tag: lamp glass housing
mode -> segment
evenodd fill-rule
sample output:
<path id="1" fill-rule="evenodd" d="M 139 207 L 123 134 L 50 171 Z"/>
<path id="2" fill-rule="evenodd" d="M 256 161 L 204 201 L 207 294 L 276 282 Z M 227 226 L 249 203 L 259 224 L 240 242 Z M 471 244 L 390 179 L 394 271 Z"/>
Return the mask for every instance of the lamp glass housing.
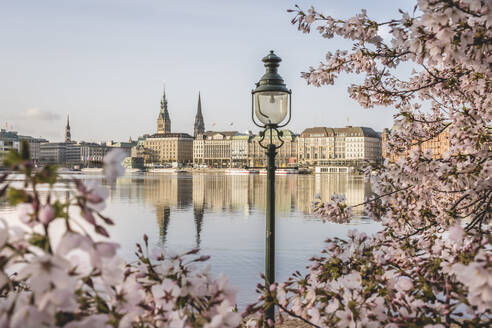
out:
<path id="1" fill-rule="evenodd" d="M 255 114 L 259 121 L 266 125 L 277 125 L 281 123 L 286 117 L 288 113 L 288 106 L 289 96 L 288 92 L 276 91 L 261 91 L 254 94 L 255 104 Z"/>

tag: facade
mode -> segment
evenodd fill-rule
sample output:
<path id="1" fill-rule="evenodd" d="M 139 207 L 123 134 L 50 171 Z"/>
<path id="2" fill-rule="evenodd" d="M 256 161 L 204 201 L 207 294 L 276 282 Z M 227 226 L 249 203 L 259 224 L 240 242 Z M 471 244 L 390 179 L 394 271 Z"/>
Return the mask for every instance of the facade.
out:
<path id="1" fill-rule="evenodd" d="M 196 165 L 203 165 L 221 168 L 227 167 L 231 167 L 232 160 L 231 155 L 232 137 L 237 135 L 237 131 L 224 131 L 220 132 L 212 131 L 208 131 L 197 136 L 193 143 L 193 163 Z"/>
<path id="2" fill-rule="evenodd" d="M 205 131 L 205 127 L 202 112 L 201 106 L 201 102 L 200 93 L 199 93 L 197 109 L 197 113 L 195 117 L 194 128 L 194 136 L 195 138 L 199 135 L 204 133 Z"/>
<path id="3" fill-rule="evenodd" d="M 282 135 L 281 137 L 284 143 L 277 151 L 277 154 L 275 158 L 275 166 L 281 168 L 292 166 L 297 166 L 297 140 L 298 136 L 289 130 L 281 130 Z M 253 167 L 266 167 L 267 163 L 266 149 L 262 148 L 259 142 L 262 139 L 260 135 L 257 135 L 251 139 L 248 152 L 248 166 Z M 280 145 L 280 141 L 277 136 L 275 130 L 272 136 L 272 142 L 276 145 Z M 268 143 L 269 135 L 267 130 L 265 137 L 263 144 Z"/>
<path id="4" fill-rule="evenodd" d="M 40 162 L 43 164 L 58 164 L 65 163 L 66 157 L 66 145 L 68 144 L 64 143 L 44 143 L 40 145 Z"/>
<path id="5" fill-rule="evenodd" d="M 5 129 L 1 129 L 0 132 L 0 166 L 4 165 L 3 164 L 3 160 L 6 154 L 11 150 L 21 151 L 20 150 L 20 142 L 18 137 L 17 132 L 11 131 L 6 131 Z"/>
<path id="6" fill-rule="evenodd" d="M 73 143 L 68 143 L 63 142 L 59 143 L 40 143 L 40 156 L 39 160 L 41 164 L 49 164 L 64 165 L 69 166 L 78 165 L 82 163 L 81 158 L 81 149 L 80 145 Z"/>
<path id="7" fill-rule="evenodd" d="M 15 131 L 7 131 L 3 128 L 0 132 L 0 166 L 1 162 L 2 155 L 11 150 L 20 151 L 22 142 L 25 141 L 28 143 L 31 159 L 34 164 L 36 164 L 39 162 L 40 154 L 40 144 L 43 143 L 48 142 L 48 140 L 39 138 L 34 138 L 30 136 L 26 136 L 20 135 Z"/>
<path id="8" fill-rule="evenodd" d="M 238 133 L 232 137 L 231 146 L 231 155 L 232 167 L 238 168 L 248 166 L 248 162 L 249 146 L 250 142 L 253 137 L 251 133 L 244 134 Z"/>
<path id="9" fill-rule="evenodd" d="M 193 137 L 185 133 L 157 133 L 148 137 L 147 137 L 143 144 L 144 149 L 141 151 L 146 151 L 148 156 L 147 163 L 158 163 L 162 164 L 167 163 L 173 163 L 190 164 L 193 160 Z"/>
<path id="10" fill-rule="evenodd" d="M 35 138 L 28 136 L 19 136 L 19 141 L 24 141 L 24 140 L 28 143 L 31 159 L 34 164 L 38 164 L 40 157 L 40 147 L 41 143 L 45 143 L 49 142 L 48 140 L 40 138 Z"/>
<path id="11" fill-rule="evenodd" d="M 20 141 L 17 132 L 13 131 L 6 131 L 5 129 L 1 129 L 0 132 L 0 152 L 7 152 L 11 150 L 21 151 L 20 150 Z"/>
<path id="12" fill-rule="evenodd" d="M 122 165 L 127 169 L 135 168 L 138 169 L 143 169 L 144 167 L 144 158 L 140 157 L 126 157 L 124 160 Z"/>
<path id="13" fill-rule="evenodd" d="M 157 132 L 158 134 L 169 133 L 171 132 L 171 122 L 168 110 L 168 102 L 166 96 L 165 90 L 164 88 L 161 103 L 161 109 L 158 116 L 157 123 Z"/>
<path id="14" fill-rule="evenodd" d="M 137 146 L 137 141 L 132 141 L 130 137 L 130 140 L 127 142 L 115 142 L 111 140 L 111 141 L 106 142 L 105 147 L 109 148 L 108 152 L 109 151 L 113 148 L 119 148 L 123 150 L 128 155 L 126 156 L 131 156 L 131 151 L 133 147 Z"/>
<path id="15" fill-rule="evenodd" d="M 381 161 L 381 140 L 378 134 L 372 128 L 348 126 L 344 128 L 337 128 L 317 127 L 305 129 L 301 134 L 298 140 L 298 160 L 299 164 L 307 166 L 343 166 L 358 167 L 364 165 L 367 161 L 375 163 Z"/>
<path id="16" fill-rule="evenodd" d="M 413 146 L 413 148 L 419 148 L 423 151 L 430 150 L 432 155 L 432 159 L 437 159 L 442 158 L 449 149 L 450 145 L 449 138 L 449 129 L 445 129 L 445 130 L 435 137 L 429 140 L 425 141 L 418 145 Z M 382 155 L 384 159 L 389 159 L 389 161 L 394 162 L 398 160 L 402 155 L 402 153 L 390 153 L 385 149 L 385 145 L 391 132 L 389 129 L 384 129 L 382 135 Z"/>
<path id="17" fill-rule="evenodd" d="M 195 166 L 199 166 L 206 165 L 205 162 L 204 157 L 205 139 L 204 134 L 199 134 L 201 135 L 196 136 L 193 142 L 193 165 Z"/>
<path id="18" fill-rule="evenodd" d="M 66 143 L 65 154 L 65 160 L 64 164 L 68 166 L 78 165 L 82 163 L 81 158 L 81 149 L 80 145 L 73 142 L 71 143 Z"/>
<path id="19" fill-rule="evenodd" d="M 79 142 L 80 152 L 80 159 L 83 165 L 87 167 L 97 167 L 101 166 L 103 160 L 105 155 L 112 149 L 107 146 L 95 143 L 83 142 Z"/>

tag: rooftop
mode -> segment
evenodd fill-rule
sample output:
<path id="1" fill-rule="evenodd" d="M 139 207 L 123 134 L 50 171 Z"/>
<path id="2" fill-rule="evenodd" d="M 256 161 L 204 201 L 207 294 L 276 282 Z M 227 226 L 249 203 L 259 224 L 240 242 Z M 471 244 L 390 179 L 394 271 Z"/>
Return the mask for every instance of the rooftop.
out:
<path id="1" fill-rule="evenodd" d="M 190 135 L 186 133 L 156 133 L 149 136 L 147 137 L 150 138 L 183 138 L 188 139 L 188 138 L 192 139 L 194 138 Z"/>
<path id="2" fill-rule="evenodd" d="M 343 128 L 314 127 L 305 129 L 301 134 L 301 137 L 305 138 L 324 137 L 340 136 L 351 137 L 356 137 L 361 136 L 375 138 L 380 138 L 379 134 L 371 128 L 367 127 L 361 127 L 347 126 Z"/>

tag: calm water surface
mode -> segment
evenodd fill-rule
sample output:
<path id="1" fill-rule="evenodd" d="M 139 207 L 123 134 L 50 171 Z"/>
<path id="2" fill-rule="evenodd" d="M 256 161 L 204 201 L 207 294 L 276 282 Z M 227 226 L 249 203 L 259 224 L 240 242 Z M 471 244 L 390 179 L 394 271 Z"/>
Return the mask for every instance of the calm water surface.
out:
<path id="1" fill-rule="evenodd" d="M 254 291 L 259 278 L 259 273 L 264 271 L 265 223 L 266 176 L 254 175 L 247 176 L 201 173 L 172 175 L 147 173 L 130 175 L 119 178 L 116 184 L 111 187 L 111 193 L 105 213 L 115 220 L 116 225 L 110 229 L 111 237 L 122 245 L 119 253 L 129 261 L 134 260 L 135 242 L 141 242 L 144 232 L 148 235 L 152 245 L 179 251 L 200 247 L 203 254 L 211 255 L 212 270 L 215 274 L 225 273 L 233 284 L 239 288 L 238 301 L 241 307 L 255 300 L 257 296 Z M 349 224 L 324 223 L 311 213 L 311 202 L 318 192 L 325 201 L 333 193 L 344 194 L 351 205 L 360 204 L 370 191 L 363 178 L 344 174 L 325 174 L 321 175 L 289 175 L 276 177 L 276 271 L 277 281 L 285 280 L 293 272 L 306 266 L 310 257 L 319 253 L 327 237 L 346 237 L 347 231 L 355 228 L 370 233 L 380 230 L 380 225 L 369 220 L 361 218 L 355 219 Z M 13 219 L 13 209 L 0 202 L 0 216 Z M 97 175 L 76 175 L 85 179 L 103 179 Z"/>

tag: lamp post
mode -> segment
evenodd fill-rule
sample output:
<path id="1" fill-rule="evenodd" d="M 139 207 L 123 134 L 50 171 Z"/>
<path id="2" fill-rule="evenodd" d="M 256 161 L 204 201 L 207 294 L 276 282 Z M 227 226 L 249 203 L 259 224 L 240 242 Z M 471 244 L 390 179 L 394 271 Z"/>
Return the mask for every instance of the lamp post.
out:
<path id="1" fill-rule="evenodd" d="M 278 129 L 285 126 L 290 122 L 291 116 L 291 90 L 287 89 L 282 77 L 278 74 L 277 70 L 282 59 L 271 51 L 262 60 L 266 69 L 265 73 L 252 91 L 252 119 L 255 125 L 263 129 L 260 133 L 261 138 L 259 142 L 260 146 L 265 149 L 268 161 L 266 169 L 267 173 L 266 230 L 265 271 L 267 289 L 275 280 L 275 168 L 275 157 L 277 153 L 277 149 L 283 145 L 282 134 Z M 266 320 L 270 320 L 274 321 L 275 310 L 272 304 L 266 310 Z M 274 131 L 281 144 L 277 145 L 273 142 L 273 137 Z"/>

